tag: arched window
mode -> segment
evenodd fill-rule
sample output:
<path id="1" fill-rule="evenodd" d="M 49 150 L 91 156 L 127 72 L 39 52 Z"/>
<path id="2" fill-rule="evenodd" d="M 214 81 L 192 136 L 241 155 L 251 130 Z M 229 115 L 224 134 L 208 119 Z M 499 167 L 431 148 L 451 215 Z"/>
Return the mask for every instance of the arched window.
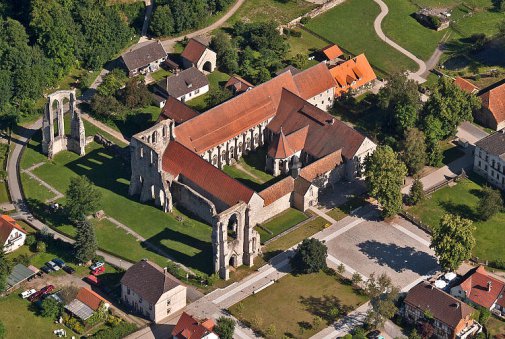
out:
<path id="1" fill-rule="evenodd" d="M 212 164 L 215 165 L 217 164 L 217 155 L 214 155 L 212 159 Z"/>

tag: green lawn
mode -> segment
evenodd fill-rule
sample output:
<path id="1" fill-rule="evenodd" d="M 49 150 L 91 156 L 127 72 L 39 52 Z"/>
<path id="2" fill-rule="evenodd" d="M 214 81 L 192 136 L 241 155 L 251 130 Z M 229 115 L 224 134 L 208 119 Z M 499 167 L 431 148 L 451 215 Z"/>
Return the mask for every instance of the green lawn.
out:
<path id="1" fill-rule="evenodd" d="M 288 229 L 305 220 L 309 217 L 300 211 L 293 208 L 291 208 L 262 224 L 262 228 L 258 227 L 256 229 L 260 234 L 262 243 L 272 238 Z M 265 229 L 266 229 L 272 232 L 270 233 L 264 230 Z"/>
<path id="2" fill-rule="evenodd" d="M 287 43 L 288 41 L 290 47 L 289 51 L 287 55 L 288 59 L 293 57 L 298 54 L 300 54 L 308 56 L 309 54 L 320 50 L 324 47 L 328 45 L 328 43 L 316 36 L 307 31 L 303 30 L 299 30 L 303 36 L 297 37 L 291 36 L 287 38 Z"/>
<path id="3" fill-rule="evenodd" d="M 329 311 L 333 308 L 340 310 L 342 316 L 365 302 L 366 298 L 356 293 L 351 286 L 342 284 L 337 277 L 321 272 L 311 274 L 295 276 L 290 274 L 280 279 L 277 283 L 234 305 L 229 309 L 231 313 L 250 327 L 268 338 L 294 337 L 299 338 L 308 338 L 335 321 L 328 316 Z M 275 327 L 275 333 L 266 336 L 265 330 L 270 327 Z M 313 326 L 313 321 L 316 316 L 322 319 L 321 323 L 317 326 Z"/>
<path id="4" fill-rule="evenodd" d="M 284 24 L 294 19 L 307 13 L 317 5 L 315 5 L 303 0 L 280 1 L 278 0 L 247 0 L 240 8 L 226 23 L 231 26 L 237 21 L 254 22 L 261 22 L 273 20 L 280 24 Z"/>
<path id="5" fill-rule="evenodd" d="M 101 206 L 107 214 L 122 222 L 141 235 L 153 244 L 162 249 L 181 263 L 199 271 L 207 273 L 212 273 L 211 261 L 212 249 L 210 241 L 211 235 L 211 227 L 182 214 L 184 222 L 179 222 L 175 218 L 177 211 L 171 214 L 164 213 L 161 209 L 148 204 L 140 203 L 137 197 L 128 197 L 128 190 L 130 175 L 130 166 L 119 159 L 115 158 L 96 143 L 87 146 L 87 156 L 80 157 L 76 154 L 69 152 L 58 153 L 53 160 L 49 161 L 42 157 L 47 163 L 33 171 L 33 173 L 63 193 L 66 191 L 71 177 L 78 175 L 87 175 L 102 193 Z M 59 215 L 44 213 L 44 202 L 47 198 L 49 192 L 44 188 L 33 184 L 23 175 L 25 194 L 31 201 L 32 208 L 44 217 L 48 223 L 66 233 L 75 234 L 73 227 L 69 225 L 65 218 Z M 110 251 L 121 250 L 120 255 L 135 258 L 148 257 L 154 254 L 148 250 L 144 250 L 144 254 L 140 254 L 143 249 L 138 246 L 129 253 L 126 246 L 120 246 L 111 235 L 105 232 L 99 236 L 102 240 L 101 247 Z M 33 141 L 25 153 L 28 158 L 37 162 L 41 160 L 35 153 L 41 150 L 37 141 Z M 125 233 L 117 232 L 118 237 L 123 235 L 121 241 L 131 244 L 131 239 L 127 237 Z M 30 165 L 24 161 L 25 167 Z"/>
<path id="6" fill-rule="evenodd" d="M 495 260 L 505 258 L 505 248 L 503 245 L 503 235 L 505 231 L 505 212 L 497 214 L 487 221 L 477 221 L 476 208 L 479 199 L 478 196 L 483 184 L 481 179 L 472 175 L 470 179 L 463 180 L 453 187 L 446 187 L 439 190 L 432 194 L 430 198 L 409 209 L 409 212 L 417 216 L 425 223 L 433 227 L 437 227 L 442 216 L 446 213 L 458 214 L 462 216 L 473 220 L 476 227 L 475 236 L 477 241 L 474 250 L 474 255 L 483 260 Z"/>
<path id="7" fill-rule="evenodd" d="M 80 337 L 61 324 L 56 324 L 50 319 L 39 316 L 34 312 L 32 304 L 18 295 L 22 291 L 18 290 L 3 298 L 0 298 L 0 319 L 6 330 L 6 339 L 31 338 L 38 338 L 42 339 L 55 337 L 53 331 L 61 328 L 65 328 L 69 337 L 75 336 Z"/>
<path id="8" fill-rule="evenodd" d="M 486 327 L 489 332 L 492 336 L 505 333 L 505 321 L 497 319 L 496 317 L 492 316 L 491 316 L 488 321 L 486 325 Z"/>
<path id="9" fill-rule="evenodd" d="M 382 41 L 376 34 L 373 28 L 373 24 L 374 20 L 380 11 L 379 6 L 372 1 L 366 0 L 347 0 L 346 2 L 309 21 L 307 27 L 315 32 L 355 54 L 365 53 L 372 66 L 376 68 L 380 68 L 384 72 L 390 72 L 405 69 L 417 71 L 418 66 L 411 60 Z"/>
<path id="10" fill-rule="evenodd" d="M 152 78 L 157 82 L 162 79 L 171 76 L 173 73 L 170 71 L 166 70 L 162 68 L 161 67 L 158 71 L 151 73 Z"/>
<path id="11" fill-rule="evenodd" d="M 216 69 L 215 71 L 207 75 L 209 83 L 209 92 L 186 102 L 187 105 L 200 112 L 203 112 L 210 108 L 206 102 L 206 97 L 207 99 L 211 90 L 219 88 L 223 88 L 226 83 L 230 77 L 228 74 L 221 72 Z"/>

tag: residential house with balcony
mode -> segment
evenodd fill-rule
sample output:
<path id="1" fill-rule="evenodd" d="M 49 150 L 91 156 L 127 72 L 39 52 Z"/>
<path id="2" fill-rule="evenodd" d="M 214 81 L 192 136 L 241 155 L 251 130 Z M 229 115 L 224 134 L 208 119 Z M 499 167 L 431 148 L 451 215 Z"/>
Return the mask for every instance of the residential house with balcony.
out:
<path id="1" fill-rule="evenodd" d="M 121 280 L 121 300 L 135 312 L 147 318 L 156 323 L 180 310 L 186 306 L 186 287 L 177 279 L 168 273 L 165 268 L 162 268 L 153 262 L 145 259 L 135 264 L 126 271 Z"/>
<path id="2" fill-rule="evenodd" d="M 434 328 L 434 337 L 441 339 L 463 339 L 470 338 L 482 330 L 481 325 L 472 318 L 475 309 L 452 296 L 437 288 L 433 285 L 425 281 L 423 281 L 411 289 L 406 296 L 401 312 L 404 319 L 408 322 L 414 325 L 418 325 L 427 322 Z"/>
<path id="3" fill-rule="evenodd" d="M 7 215 L 2 215 L 0 218 L 0 244 L 2 244 L 5 252 L 8 253 L 12 252 L 24 245 L 26 237 L 26 231 L 22 227 L 18 225 L 14 219 Z"/>
<path id="4" fill-rule="evenodd" d="M 482 139 L 475 144 L 474 159 L 474 164 L 473 168 L 475 172 L 485 178 L 490 185 L 497 187 L 501 189 L 505 189 L 505 128 Z"/>

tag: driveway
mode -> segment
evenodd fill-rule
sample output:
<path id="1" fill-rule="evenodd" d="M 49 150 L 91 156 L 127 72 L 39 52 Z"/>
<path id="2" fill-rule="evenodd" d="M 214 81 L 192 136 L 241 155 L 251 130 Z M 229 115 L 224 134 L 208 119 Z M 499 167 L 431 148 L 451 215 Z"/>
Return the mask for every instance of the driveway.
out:
<path id="1" fill-rule="evenodd" d="M 484 138 L 489 135 L 489 134 L 480 127 L 472 123 L 465 121 L 458 126 L 457 132 L 456 136 L 460 139 L 463 139 L 469 142 L 470 144 L 475 145 L 476 142 Z"/>

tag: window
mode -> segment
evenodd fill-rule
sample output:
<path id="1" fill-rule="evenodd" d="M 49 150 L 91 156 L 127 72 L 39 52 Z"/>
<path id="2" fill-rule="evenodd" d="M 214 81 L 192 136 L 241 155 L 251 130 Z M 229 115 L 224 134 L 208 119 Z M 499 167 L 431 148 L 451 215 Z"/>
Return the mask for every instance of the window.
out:
<path id="1" fill-rule="evenodd" d="M 171 303 L 171 300 L 169 300 L 171 299 L 167 300 L 167 305 L 168 307 Z"/>
<path id="2" fill-rule="evenodd" d="M 486 164 L 484 170 L 487 171 L 488 167 Z"/>
<path id="3" fill-rule="evenodd" d="M 321 103 L 322 104 L 324 105 L 324 100 L 322 100 Z"/>
<path id="4" fill-rule="evenodd" d="M 140 147 L 140 158 L 143 158 L 144 154 L 144 150 L 143 147 Z"/>
<path id="5" fill-rule="evenodd" d="M 129 288 L 127 288 L 127 294 L 130 295 L 130 293 L 131 293 Z"/>
<path id="6" fill-rule="evenodd" d="M 196 94 L 197 94 L 201 91 L 198 89 L 197 89 L 193 92 Z"/>
<path id="7" fill-rule="evenodd" d="M 140 296 L 139 301 L 140 304 L 141 302 L 142 304 L 143 300 Z"/>
<path id="8" fill-rule="evenodd" d="M 149 304 L 149 310 L 152 310 L 152 304 Z"/>
<path id="9" fill-rule="evenodd" d="M 479 159 L 478 166 L 481 167 L 483 167 L 481 165 L 481 161 Z"/>

